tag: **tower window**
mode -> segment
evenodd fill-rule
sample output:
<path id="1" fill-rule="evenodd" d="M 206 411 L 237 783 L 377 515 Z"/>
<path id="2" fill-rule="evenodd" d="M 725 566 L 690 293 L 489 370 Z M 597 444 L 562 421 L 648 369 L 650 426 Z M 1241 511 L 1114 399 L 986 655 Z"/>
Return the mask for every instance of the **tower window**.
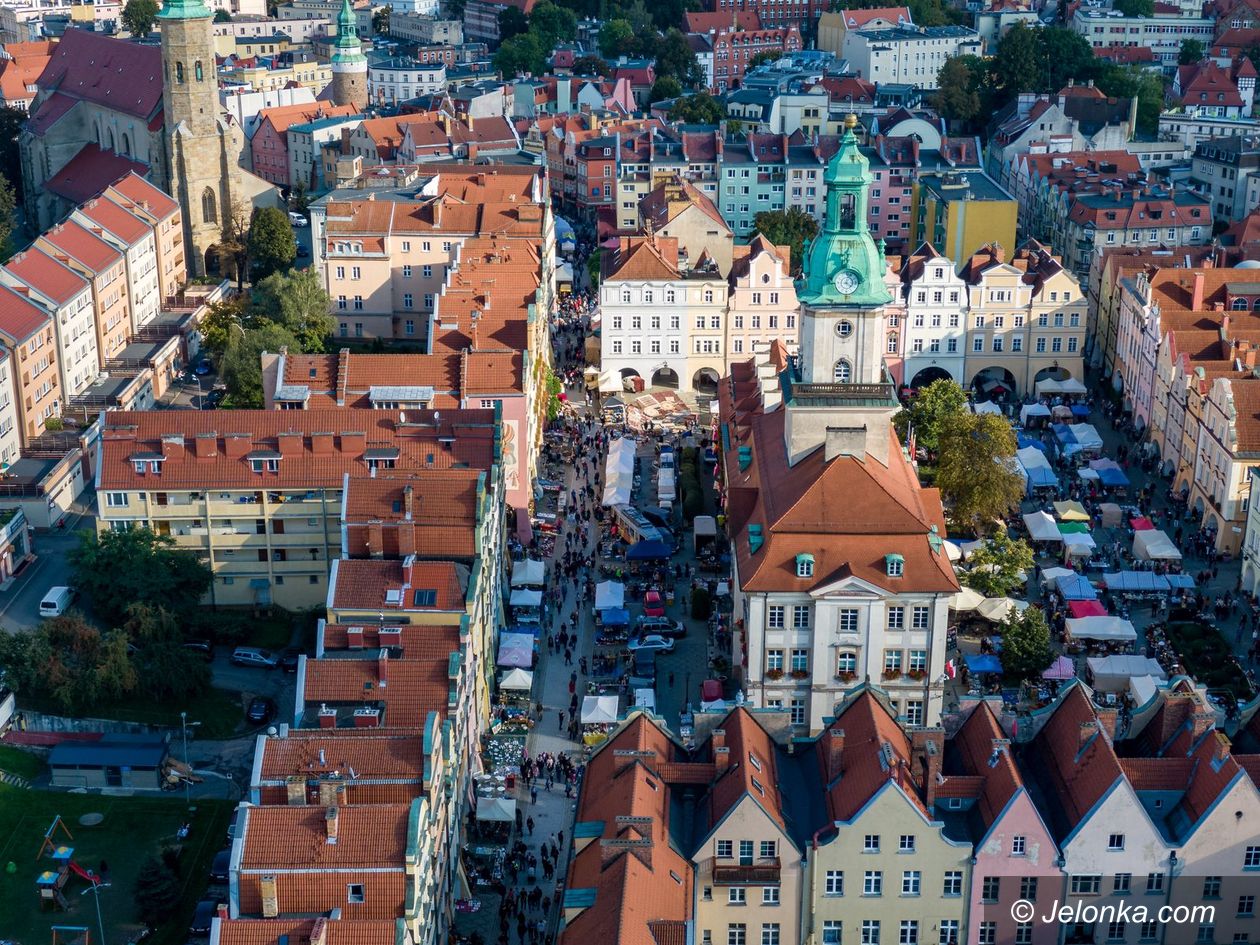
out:
<path id="1" fill-rule="evenodd" d="M 217 211 L 215 194 L 212 188 L 206 186 L 202 196 L 202 209 L 203 221 L 209 223 L 217 223 Z"/>
<path id="2" fill-rule="evenodd" d="M 846 230 L 851 230 L 855 229 L 856 214 L 856 198 L 854 194 L 842 194 L 840 198 L 840 228 Z"/>
<path id="3" fill-rule="evenodd" d="M 843 383 L 849 383 L 851 378 L 852 370 L 851 365 L 846 359 L 841 359 L 835 363 L 833 371 L 833 378 L 836 382 Z"/>
<path id="4" fill-rule="evenodd" d="M 183 62 L 175 62 L 176 83 L 183 84 L 185 80 Z"/>
<path id="5" fill-rule="evenodd" d="M 203 69 L 202 62 L 199 60 L 195 62 L 195 78 L 197 82 L 203 81 Z"/>

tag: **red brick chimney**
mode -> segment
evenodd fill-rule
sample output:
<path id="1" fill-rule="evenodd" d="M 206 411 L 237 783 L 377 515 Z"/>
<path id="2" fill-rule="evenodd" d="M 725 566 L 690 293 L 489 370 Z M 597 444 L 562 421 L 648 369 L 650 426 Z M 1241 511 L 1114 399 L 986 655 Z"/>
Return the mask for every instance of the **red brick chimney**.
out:
<path id="1" fill-rule="evenodd" d="M 929 809 L 933 806 L 938 786 L 937 775 L 941 772 L 944 750 L 944 729 L 938 727 L 917 729 L 911 732 L 911 777 L 920 781 L 920 789 L 924 792 L 926 804 Z"/>
<path id="2" fill-rule="evenodd" d="M 1099 732 L 1100 728 L 1099 721 L 1095 718 L 1080 723 L 1078 743 L 1078 748 L 1083 748 L 1087 741 Z"/>
<path id="3" fill-rule="evenodd" d="M 312 453 L 316 455 L 331 455 L 334 451 L 334 435 L 330 432 L 316 432 L 311 434 Z"/>
<path id="4" fill-rule="evenodd" d="M 405 519 L 409 521 L 413 518 L 414 506 L 414 491 L 412 485 L 408 484 L 403 488 L 403 503 L 402 503 Z"/>
<path id="5" fill-rule="evenodd" d="M 373 521 L 368 524 L 368 536 L 367 549 L 371 558 L 382 558 L 384 550 L 383 547 L 383 524 L 379 521 Z"/>
<path id="6" fill-rule="evenodd" d="M 357 650 L 363 648 L 364 630 L 363 626 L 348 626 L 346 629 L 347 649 Z"/>
<path id="7" fill-rule="evenodd" d="M 414 554 L 416 550 L 415 535 L 415 526 L 410 522 L 405 521 L 399 525 L 396 529 L 399 556 L 404 557 Z"/>
<path id="8" fill-rule="evenodd" d="M 1205 274 L 1201 271 L 1196 271 L 1193 276 L 1193 284 L 1191 308 L 1192 311 L 1203 311 L 1204 290 Z"/>
<path id="9" fill-rule="evenodd" d="M 193 453 L 198 459 L 213 458 L 218 455 L 218 444 L 217 435 L 213 433 L 197 434 L 193 440 Z"/>
<path id="10" fill-rule="evenodd" d="M 326 843 L 333 844 L 337 843 L 338 838 L 339 816 L 339 809 L 335 806 L 331 806 L 326 809 L 325 821 L 326 827 Z"/>
<path id="11" fill-rule="evenodd" d="M 164 434 L 161 441 L 162 445 L 162 453 L 165 458 L 182 458 L 185 453 L 185 443 L 183 434 Z"/>
<path id="12" fill-rule="evenodd" d="M 1098 707 L 1096 713 L 1101 729 L 1107 736 L 1109 740 L 1114 744 L 1116 736 L 1116 730 L 1119 713 L 1118 708 L 1110 707 Z"/>
<path id="13" fill-rule="evenodd" d="M 826 761 L 826 771 L 829 782 L 840 776 L 845 740 L 845 730 L 833 728 L 829 734 Z"/>

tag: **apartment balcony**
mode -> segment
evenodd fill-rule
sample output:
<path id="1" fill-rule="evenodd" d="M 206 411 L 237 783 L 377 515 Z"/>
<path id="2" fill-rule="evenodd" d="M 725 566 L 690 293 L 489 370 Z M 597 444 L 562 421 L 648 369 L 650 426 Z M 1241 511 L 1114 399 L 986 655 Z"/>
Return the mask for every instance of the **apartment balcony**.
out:
<path id="1" fill-rule="evenodd" d="M 713 863 L 713 881 L 715 885 L 771 885 L 780 883 L 781 867 L 779 857 L 759 859 L 751 864 Z"/>

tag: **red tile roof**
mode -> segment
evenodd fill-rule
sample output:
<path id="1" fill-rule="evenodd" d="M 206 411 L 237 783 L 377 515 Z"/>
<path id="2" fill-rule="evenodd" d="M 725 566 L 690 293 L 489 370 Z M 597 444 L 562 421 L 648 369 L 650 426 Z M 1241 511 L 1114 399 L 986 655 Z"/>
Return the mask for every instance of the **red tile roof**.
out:
<path id="1" fill-rule="evenodd" d="M 336 580 L 330 594 L 331 606 L 338 609 L 363 610 L 382 610 L 388 612 L 419 610 L 450 611 L 463 611 L 469 575 L 467 567 L 450 561 L 415 561 L 356 559 L 341 559 L 336 564 Z M 423 591 L 435 591 L 433 604 L 416 604 L 414 595 Z M 402 595 L 398 603 L 389 602 L 386 595 L 392 590 L 401 590 Z"/>
<path id="2" fill-rule="evenodd" d="M 46 248 L 50 255 L 57 256 L 62 253 L 80 263 L 88 269 L 98 275 L 105 273 L 123 260 L 122 253 L 73 220 L 68 220 L 46 231 L 40 239 L 51 245 L 51 249 Z"/>
<path id="3" fill-rule="evenodd" d="M 391 919 L 367 920 L 339 919 L 303 919 L 278 918 L 274 919 L 231 919 L 220 922 L 218 945 L 275 945 L 286 935 L 290 945 L 311 945 L 312 932 L 316 922 L 322 923 L 325 930 L 320 941 L 325 945 L 396 945 L 396 922 Z"/>
<path id="4" fill-rule="evenodd" d="M 621 237 L 618 250 L 603 253 L 603 281 L 667 281 L 679 278 L 678 259 L 678 239 L 670 237 Z"/>
<path id="5" fill-rule="evenodd" d="M 242 869 L 282 870 L 286 869 L 333 870 L 361 867 L 402 870 L 406 852 L 409 805 L 380 805 L 344 806 L 338 809 L 336 843 L 327 842 L 326 807 L 310 806 L 244 806 L 243 846 L 240 864 Z"/>
<path id="6" fill-rule="evenodd" d="M 816 743 L 828 791 L 828 810 L 833 820 L 850 821 L 871 798 L 889 782 L 897 783 L 923 815 L 930 818 L 911 773 L 911 748 L 909 739 L 883 702 L 868 690 L 864 690 L 846 704 L 833 723 L 824 730 Z M 828 770 L 827 760 L 831 752 L 836 732 L 843 732 L 843 746 L 839 754 L 840 775 Z"/>
<path id="7" fill-rule="evenodd" d="M 152 235 L 152 228 L 141 218 L 119 205 L 107 199 L 94 199 L 82 204 L 77 210 L 95 226 L 107 232 L 130 247 L 137 245 Z"/>
<path id="8" fill-rule="evenodd" d="M 179 205 L 173 198 L 139 174 L 132 173 L 112 185 L 112 190 L 122 197 L 141 205 L 151 214 L 160 219 L 166 219 L 179 210 Z M 111 195 L 112 199 L 119 200 L 118 196 Z M 126 205 L 124 201 L 118 200 L 122 205 Z"/>
<path id="9" fill-rule="evenodd" d="M 19 292 L 7 287 L 0 287 L 0 331 L 11 345 L 21 344 L 44 327 L 51 326 L 51 315 L 42 308 L 34 304 Z"/>
<path id="10" fill-rule="evenodd" d="M 951 746 L 955 749 L 961 770 L 970 776 L 980 776 L 982 784 L 978 797 L 978 809 L 986 828 L 991 827 L 1005 809 L 1010 800 L 1023 786 L 1022 778 L 1011 754 L 1009 741 L 987 702 L 982 702 L 971 714 L 952 740 Z M 995 740 L 1003 740 L 1008 743 L 1000 751 L 995 745 Z M 942 787 L 948 786 L 951 776 Z M 990 764 L 996 755 L 995 763 Z"/>
<path id="11" fill-rule="evenodd" d="M 422 779 L 424 771 L 423 737 L 417 732 L 410 733 L 365 729 L 322 730 L 318 729 L 293 729 L 285 737 L 266 737 L 262 739 L 259 777 L 265 781 L 281 781 L 290 776 L 301 776 L 311 779 L 335 775 L 344 779 L 351 787 L 357 780 L 384 779 Z"/>
<path id="12" fill-rule="evenodd" d="M 11 258 L 3 267 L 27 285 L 46 296 L 59 305 L 64 304 L 90 288 L 89 284 L 76 273 L 36 246 Z"/>
<path id="13" fill-rule="evenodd" d="M 856 9 L 846 9 L 840 11 L 847 29 L 864 29 L 875 20 L 884 20 L 894 24 L 900 24 L 907 25 L 912 24 L 912 16 L 909 7 L 899 7 Z"/>
<path id="14" fill-rule="evenodd" d="M 1101 729 L 1094 708 L 1081 685 L 1073 685 L 1063 696 L 1032 744 L 1031 764 L 1044 775 L 1062 812 L 1068 832 L 1077 827 L 1103 797 L 1123 778 L 1124 774 L 1108 736 Z"/>
<path id="15" fill-rule="evenodd" d="M 72 28 L 66 30 L 51 55 L 50 62 L 38 79 L 40 90 L 56 89 L 57 94 L 89 102 L 148 122 L 162 106 L 162 72 L 161 51 L 158 46 L 112 38 L 94 31 Z M 40 109 L 36 108 L 34 117 L 38 118 Z"/>
<path id="16" fill-rule="evenodd" d="M 390 728 L 418 729 L 424 726 L 429 713 L 434 712 L 443 720 L 454 707 L 451 702 L 454 682 L 449 675 L 450 656 L 459 651 L 458 628 L 448 625 L 428 627 L 432 632 L 423 647 L 412 647 L 404 658 L 385 660 L 385 684 L 381 685 L 381 658 L 327 658 L 307 661 L 304 685 L 305 709 L 312 710 L 324 705 L 354 707 L 383 707 L 384 713 L 381 724 Z"/>
<path id="17" fill-rule="evenodd" d="M 104 151 L 95 143 L 87 143 L 80 151 L 45 182 L 44 189 L 65 199 L 73 204 L 79 204 L 99 194 L 109 186 L 132 173 L 147 174 L 149 170 L 148 166 L 110 151 Z"/>
<path id="18" fill-rule="evenodd" d="M 723 10 L 715 12 L 698 12 L 690 11 L 685 13 L 685 33 L 707 33 L 711 31 L 729 31 L 733 29 L 756 31 L 762 28 L 760 17 L 756 10 L 730 11 Z"/>
<path id="19" fill-rule="evenodd" d="M 258 114 L 259 126 L 268 122 L 277 134 L 284 135 L 291 125 L 302 124 L 324 118 L 351 116 L 359 112 L 354 104 L 340 105 L 331 105 L 321 102 L 263 108 Z"/>
<path id="20" fill-rule="evenodd" d="M 716 825 L 745 797 L 750 797 L 782 831 L 787 831 L 777 773 L 777 756 L 773 740 L 746 709 L 739 707 L 730 712 L 721 722 L 724 744 L 729 750 L 729 764 L 717 777 L 709 793 L 709 823 Z"/>

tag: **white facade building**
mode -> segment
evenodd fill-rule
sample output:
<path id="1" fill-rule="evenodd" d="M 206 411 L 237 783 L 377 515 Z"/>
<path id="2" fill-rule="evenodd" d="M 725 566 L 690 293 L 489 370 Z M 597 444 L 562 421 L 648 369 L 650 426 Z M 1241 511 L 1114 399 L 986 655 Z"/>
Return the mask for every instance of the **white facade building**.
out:
<path id="1" fill-rule="evenodd" d="M 848 60 L 851 70 L 863 79 L 880 84 L 904 84 L 926 89 L 937 89 L 937 75 L 947 59 L 961 55 L 981 55 L 982 41 L 976 30 L 960 26 L 940 26 L 923 28 L 901 28 L 846 31 L 842 57 Z"/>
<path id="2" fill-rule="evenodd" d="M 965 351 L 967 286 L 955 270 L 954 263 L 926 245 L 922 255 L 911 256 L 903 287 L 905 310 L 902 332 L 903 380 L 912 387 L 921 387 L 942 376 L 939 372 L 944 371 L 962 384 L 968 381 L 964 371 L 966 355 Z"/>
<path id="3" fill-rule="evenodd" d="M 446 77 L 445 65 L 439 62 L 422 63 L 410 57 L 397 57 L 386 61 L 370 63 L 368 71 L 369 101 L 376 104 L 396 104 L 418 97 L 445 91 Z"/>

